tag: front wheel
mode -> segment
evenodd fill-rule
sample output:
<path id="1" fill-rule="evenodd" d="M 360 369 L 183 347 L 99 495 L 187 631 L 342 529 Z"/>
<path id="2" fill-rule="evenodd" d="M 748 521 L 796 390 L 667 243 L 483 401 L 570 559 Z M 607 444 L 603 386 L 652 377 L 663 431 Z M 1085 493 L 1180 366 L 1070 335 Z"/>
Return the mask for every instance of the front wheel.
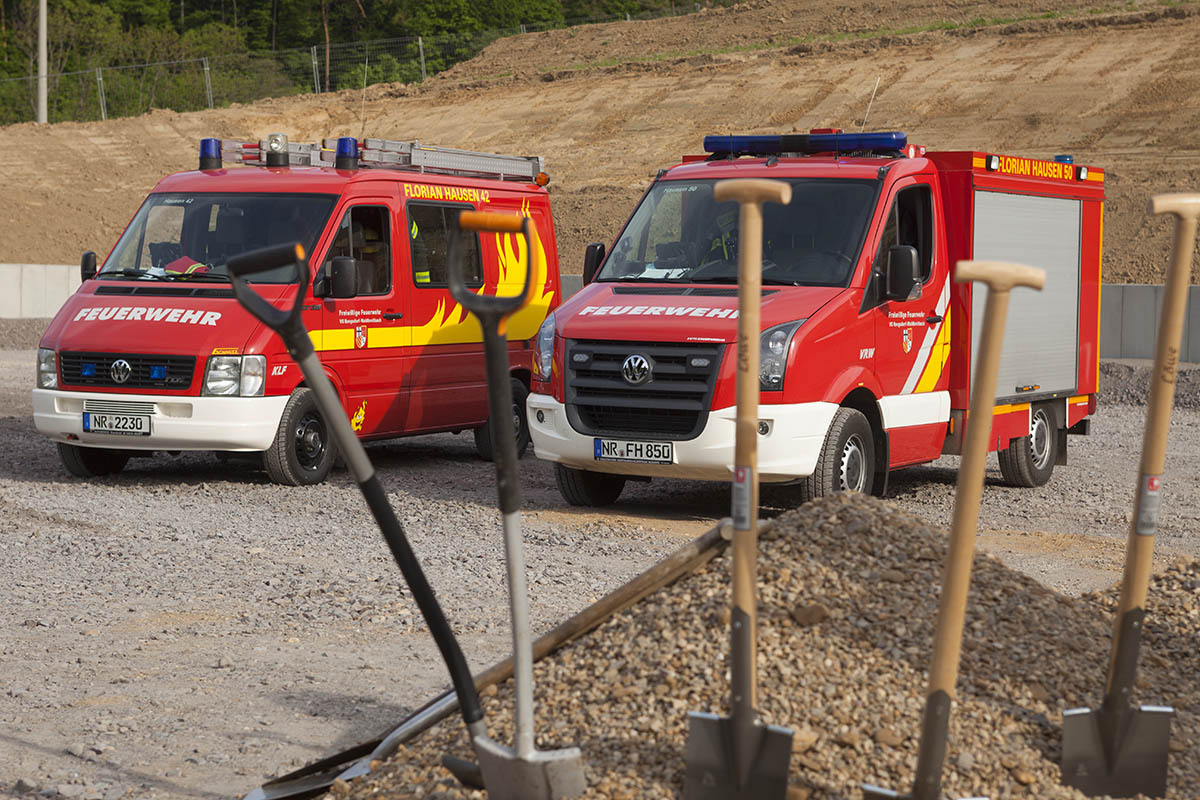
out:
<path id="1" fill-rule="evenodd" d="M 516 443 L 516 455 L 518 459 L 522 457 L 530 442 L 530 434 L 527 421 L 526 400 L 529 393 L 524 383 L 516 378 L 511 378 L 512 400 L 512 412 Z M 493 461 L 495 456 L 492 444 L 490 420 L 474 430 L 474 437 L 477 450 L 481 458 L 487 461 Z"/>
<path id="2" fill-rule="evenodd" d="M 273 443 L 264 453 L 263 462 L 269 477 L 274 483 L 294 486 L 319 484 L 325 480 L 333 465 L 337 455 L 337 448 L 328 425 L 317 407 L 316 398 L 309 388 L 298 388 L 293 392 L 286 405 Z"/>
<path id="3" fill-rule="evenodd" d="M 1006 482 L 1013 486 L 1028 488 L 1041 486 L 1047 483 L 1052 474 L 1056 458 L 1054 450 L 1056 431 L 1052 415 L 1045 405 L 1032 409 L 1030 435 L 1010 440 L 1008 448 L 998 451 L 999 466 Z"/>
<path id="4" fill-rule="evenodd" d="M 570 505 L 594 507 L 607 506 L 616 502 L 624 488 L 626 481 L 626 477 L 605 473 L 593 472 L 566 467 L 556 463 L 555 468 L 556 483 L 563 497 Z"/>
<path id="5" fill-rule="evenodd" d="M 828 431 L 813 474 L 800 483 L 801 502 L 839 492 L 871 493 L 873 486 L 875 467 L 874 437 L 870 424 L 864 415 L 855 409 L 843 407 L 836 412 Z"/>
<path id="6" fill-rule="evenodd" d="M 62 443 L 56 443 L 60 459 L 66 469 L 71 475 L 82 478 L 89 478 L 118 473 L 123 469 L 131 456 L 130 452 L 116 449 L 84 447 Z"/>

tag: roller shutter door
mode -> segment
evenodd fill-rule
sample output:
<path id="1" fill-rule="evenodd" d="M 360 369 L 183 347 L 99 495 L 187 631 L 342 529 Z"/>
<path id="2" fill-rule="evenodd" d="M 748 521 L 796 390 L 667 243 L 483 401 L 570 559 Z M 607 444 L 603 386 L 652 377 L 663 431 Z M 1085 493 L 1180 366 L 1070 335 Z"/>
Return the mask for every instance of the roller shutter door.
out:
<path id="1" fill-rule="evenodd" d="M 973 258 L 1026 264 L 1046 269 L 1047 277 L 1042 292 L 1018 287 L 1011 292 L 1002 354 L 997 383 L 997 399 L 1018 398 L 1017 386 L 1040 386 L 1028 396 L 1074 391 L 1078 376 L 1081 225 L 1081 201 L 1069 199 L 975 191 Z M 976 361 L 987 290 L 976 284 L 972 292 L 972 371 Z"/>

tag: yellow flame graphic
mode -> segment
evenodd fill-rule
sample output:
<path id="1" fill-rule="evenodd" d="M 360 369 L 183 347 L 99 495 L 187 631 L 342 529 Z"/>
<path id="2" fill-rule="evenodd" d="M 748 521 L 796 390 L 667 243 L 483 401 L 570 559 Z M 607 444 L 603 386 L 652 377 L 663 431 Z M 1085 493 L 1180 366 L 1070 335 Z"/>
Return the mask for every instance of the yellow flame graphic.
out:
<path id="1" fill-rule="evenodd" d="M 365 415 L 367 402 L 363 401 L 361 405 L 351 418 L 350 422 L 353 430 L 356 431 L 361 431 L 365 421 Z"/>
<path id="2" fill-rule="evenodd" d="M 531 226 L 534 247 L 533 270 L 530 302 L 507 320 L 506 332 L 510 339 L 529 339 L 535 334 L 548 312 L 554 293 L 548 289 L 549 278 L 545 251 L 537 234 L 535 226 Z M 447 301 L 440 300 L 433 316 L 425 325 L 412 327 L 413 346 L 480 342 L 482 338 L 482 331 L 476 318 L 456 303 L 447 311 Z M 497 296 L 514 296 L 521 292 L 529 259 L 524 237 L 518 234 L 495 233 L 499 261 L 499 281 L 497 287 Z M 522 210 L 523 216 L 529 216 L 528 207 L 523 204 Z"/>

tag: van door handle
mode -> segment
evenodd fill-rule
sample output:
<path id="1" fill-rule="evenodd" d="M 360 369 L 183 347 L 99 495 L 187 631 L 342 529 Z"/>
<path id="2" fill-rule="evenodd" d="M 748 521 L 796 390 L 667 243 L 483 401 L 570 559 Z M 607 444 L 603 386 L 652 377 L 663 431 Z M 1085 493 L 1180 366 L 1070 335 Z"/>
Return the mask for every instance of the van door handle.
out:
<path id="1" fill-rule="evenodd" d="M 928 316 L 926 320 L 927 324 L 937 324 L 943 322 L 943 316 L 935 314 Z"/>
<path id="2" fill-rule="evenodd" d="M 399 312 L 384 312 L 381 317 L 386 320 L 395 320 L 403 318 L 403 314 Z"/>

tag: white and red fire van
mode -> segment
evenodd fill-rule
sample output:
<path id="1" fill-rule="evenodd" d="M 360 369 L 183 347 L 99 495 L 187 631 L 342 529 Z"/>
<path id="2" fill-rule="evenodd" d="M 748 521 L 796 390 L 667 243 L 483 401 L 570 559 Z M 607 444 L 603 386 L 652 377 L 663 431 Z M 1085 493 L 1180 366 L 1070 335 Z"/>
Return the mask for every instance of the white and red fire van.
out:
<path id="1" fill-rule="evenodd" d="M 481 328 L 450 296 L 446 281 L 447 238 L 461 209 L 508 211 L 529 215 L 536 223 L 546 266 L 533 276 L 533 301 L 507 324 L 520 449 L 529 441 L 523 403 L 529 387 L 529 342 L 560 295 L 555 237 L 541 159 L 427 147 L 415 142 L 347 138 L 300 146 L 277 133 L 260 143 L 203 140 L 199 170 L 167 176 L 154 188 L 98 271 L 94 253 L 83 254 L 83 284 L 61 309 L 41 340 L 33 400 L 35 427 L 57 444 L 63 464 L 73 475 L 91 476 L 121 471 L 130 457 L 155 451 L 205 450 L 259 452 L 273 481 L 294 485 L 321 482 L 336 458 L 335 445 L 309 391 L 278 337 L 238 306 L 224 265 L 231 255 L 269 245 L 298 240 L 312 256 L 303 321 L 356 429 L 364 440 L 472 428 L 483 456 L 490 457 Z M 472 235 L 466 250 L 468 283 L 484 293 L 519 291 L 529 259 L 523 238 L 509 234 Z M 257 292 L 284 301 L 293 291 L 290 268 L 253 276 Z M 221 158 L 242 163 L 224 169 Z"/>
<path id="2" fill-rule="evenodd" d="M 629 476 L 729 480 L 733 452 L 735 401 L 737 207 L 713 201 L 713 183 L 730 178 L 773 178 L 791 183 L 790 205 L 765 205 L 758 461 L 763 482 L 797 482 L 800 499 L 843 490 L 884 493 L 890 471 L 960 452 L 977 334 L 986 290 L 950 280 L 959 259 L 1001 260 L 1035 265 L 1048 271 L 1044 292 L 1017 291 L 1010 305 L 991 444 L 1007 481 L 1024 486 L 1042 485 L 1066 458 L 1066 433 L 1086 433 L 1096 407 L 1104 173 L 1061 156 L 1049 161 L 978 152 L 927 152 L 896 132 L 855 134 L 818 130 L 809 135 L 707 137 L 707 152 L 659 173 L 607 254 L 601 243 L 588 246 L 583 289 L 547 318 L 537 336 L 528 413 L 536 456 L 553 462 L 564 499 L 585 506 L 614 502 Z"/>

